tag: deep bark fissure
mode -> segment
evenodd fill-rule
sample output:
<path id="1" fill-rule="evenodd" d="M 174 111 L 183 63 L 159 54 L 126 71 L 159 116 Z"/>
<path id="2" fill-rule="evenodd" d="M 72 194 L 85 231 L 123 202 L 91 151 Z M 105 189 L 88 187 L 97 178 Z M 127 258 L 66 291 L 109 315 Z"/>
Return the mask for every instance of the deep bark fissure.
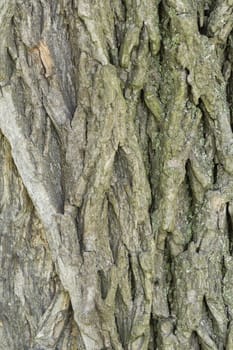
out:
<path id="1" fill-rule="evenodd" d="M 229 251 L 232 256 L 233 250 L 233 229 L 232 220 L 231 216 L 229 212 L 229 203 L 227 203 L 226 206 L 226 212 L 227 228 L 227 233 L 229 241 Z"/>

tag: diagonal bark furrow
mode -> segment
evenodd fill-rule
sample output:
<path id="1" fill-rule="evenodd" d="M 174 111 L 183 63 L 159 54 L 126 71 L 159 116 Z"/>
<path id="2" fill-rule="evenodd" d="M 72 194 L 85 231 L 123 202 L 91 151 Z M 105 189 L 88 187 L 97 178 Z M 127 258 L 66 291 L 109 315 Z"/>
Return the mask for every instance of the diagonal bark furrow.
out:
<path id="1" fill-rule="evenodd" d="M 78 246 L 76 236 L 76 231 L 72 222 L 72 218 L 67 214 L 59 220 L 59 215 L 63 210 L 63 195 L 60 183 L 61 173 L 59 168 L 61 164 L 59 157 L 60 150 L 55 151 L 57 146 L 52 139 L 49 151 L 57 158 L 51 159 L 50 154 L 41 154 L 41 150 L 32 141 L 25 132 L 25 128 L 27 121 L 28 112 L 24 117 L 16 118 L 19 112 L 18 105 L 14 106 L 14 101 L 9 90 L 5 88 L 3 94 L 1 101 L 1 127 L 11 144 L 13 157 L 25 185 L 39 214 L 47 233 L 47 237 L 54 261 L 58 266 L 59 273 L 66 288 L 69 289 L 73 286 L 75 271 L 74 266 L 78 267 Z M 25 53 L 21 44 L 17 60 L 16 67 L 21 68 L 20 73 L 15 72 L 22 75 L 28 85 L 33 86 L 32 95 L 45 95 L 46 88 L 53 93 L 45 79 L 50 77 L 42 77 L 41 86 L 35 85 L 32 82 L 33 74 L 40 74 L 33 65 L 31 70 L 25 60 Z M 66 112 L 62 111 L 56 114 L 56 109 L 60 107 L 56 105 L 56 95 L 53 108 L 48 110 L 50 116 L 58 130 L 61 134 L 60 126 L 63 122 L 62 117 L 66 118 Z M 26 45 L 25 32 L 21 34 Z M 68 229 L 69 233 L 68 237 L 64 232 Z M 60 237 L 60 229 L 64 230 Z M 7 118 L 12 118 L 9 124 Z M 57 75 L 53 81 L 57 82 Z M 30 76 L 28 71 L 33 70 Z M 58 95 L 58 101 L 62 95 Z M 45 57 L 42 62 L 45 64 Z M 4 110 L 7 111 L 4 117 Z M 66 265 L 69 260 L 69 267 Z M 13 85 L 13 77 L 11 80 Z M 64 269 L 64 262 L 66 267 Z"/>
<path id="2" fill-rule="evenodd" d="M 36 335 L 39 331 L 39 323 L 47 322 L 50 316 L 50 325 L 43 335 L 43 344 L 57 345 L 58 341 L 62 342 L 63 327 L 56 328 L 57 323 L 52 321 L 60 315 L 60 321 L 65 320 L 68 314 L 67 308 L 63 308 L 61 303 L 54 305 L 52 300 L 56 298 L 55 295 L 64 293 L 56 274 L 43 227 L 37 215 L 16 168 L 12 160 L 10 146 L 1 134 L 1 173 L 4 174 L 1 184 L 1 212 L 0 216 L 1 228 L 1 236 L 0 240 L 1 252 L 5 252 L 8 256 L 1 254 L 1 284 L 0 288 L 2 301 L 4 298 L 4 306 L 1 307 L 1 320 L 3 320 L 3 327 L 10 332 L 8 336 L 1 333 L 1 339 L 6 349 L 13 349 L 31 344 Z M 54 332 L 52 337 L 48 332 Z M 66 325 L 70 329 L 70 323 Z"/>

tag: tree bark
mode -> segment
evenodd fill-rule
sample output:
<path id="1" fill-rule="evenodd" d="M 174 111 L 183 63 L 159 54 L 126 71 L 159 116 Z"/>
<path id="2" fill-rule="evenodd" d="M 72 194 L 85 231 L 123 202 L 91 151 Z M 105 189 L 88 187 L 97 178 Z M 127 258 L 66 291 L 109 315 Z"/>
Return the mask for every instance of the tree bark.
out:
<path id="1" fill-rule="evenodd" d="M 233 155 L 232 119 L 233 103 L 233 0 L 32 0 L 1 0 L 0 5 L 0 195 L 0 349 L 67 350 L 101 350 L 105 349 L 152 350 L 233 350 Z"/>

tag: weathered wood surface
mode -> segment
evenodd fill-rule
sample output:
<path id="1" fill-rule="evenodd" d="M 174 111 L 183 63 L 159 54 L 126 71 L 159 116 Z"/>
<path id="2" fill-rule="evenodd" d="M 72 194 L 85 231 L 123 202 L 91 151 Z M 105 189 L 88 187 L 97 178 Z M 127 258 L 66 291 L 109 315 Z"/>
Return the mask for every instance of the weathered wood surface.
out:
<path id="1" fill-rule="evenodd" d="M 0 350 L 101 350 L 105 349 L 152 350 L 233 350 L 233 142 L 232 133 L 233 73 L 233 0 L 227 0 L 22 0 L 0 0 L 0 290 Z"/>

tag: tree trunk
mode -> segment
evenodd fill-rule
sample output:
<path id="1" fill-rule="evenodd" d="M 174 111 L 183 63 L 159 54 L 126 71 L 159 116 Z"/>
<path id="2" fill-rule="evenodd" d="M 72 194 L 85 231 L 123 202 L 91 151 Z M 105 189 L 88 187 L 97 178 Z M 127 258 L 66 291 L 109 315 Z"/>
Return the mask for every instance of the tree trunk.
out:
<path id="1" fill-rule="evenodd" d="M 233 139 L 232 135 L 233 87 L 233 0 L 0 0 L 0 7 L 0 194 L 0 296 L 0 350 L 101 350 L 105 349 L 152 350 L 233 350 Z"/>

